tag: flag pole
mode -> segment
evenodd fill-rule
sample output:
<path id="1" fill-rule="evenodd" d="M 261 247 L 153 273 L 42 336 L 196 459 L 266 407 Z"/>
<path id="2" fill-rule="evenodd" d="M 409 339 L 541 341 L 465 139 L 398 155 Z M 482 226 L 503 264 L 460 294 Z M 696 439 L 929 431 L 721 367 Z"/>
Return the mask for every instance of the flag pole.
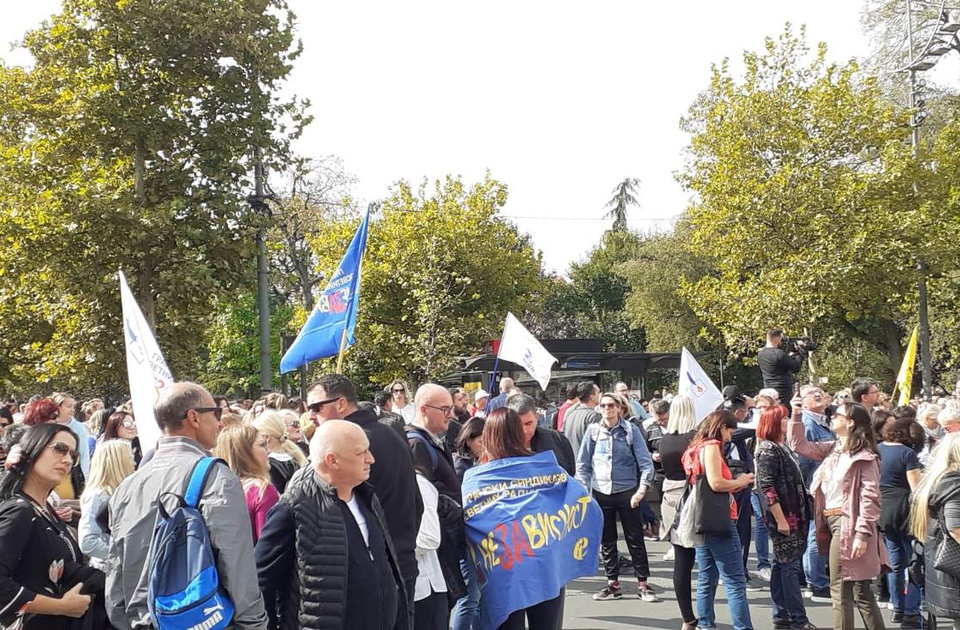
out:
<path id="1" fill-rule="evenodd" d="M 347 327 L 345 323 L 342 335 L 338 357 L 336 371 L 337 375 L 342 373 L 342 365 L 345 352 L 346 348 L 347 332 Z"/>

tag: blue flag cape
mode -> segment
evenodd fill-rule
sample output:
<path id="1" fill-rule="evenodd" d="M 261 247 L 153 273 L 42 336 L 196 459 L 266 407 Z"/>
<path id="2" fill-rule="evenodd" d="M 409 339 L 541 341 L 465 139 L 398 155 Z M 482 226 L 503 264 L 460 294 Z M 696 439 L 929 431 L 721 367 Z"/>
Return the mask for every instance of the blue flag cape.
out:
<path id="1" fill-rule="evenodd" d="M 600 508 L 587 489 L 559 466 L 553 451 L 547 451 L 533 456 L 502 459 L 468 469 L 463 481 L 464 513 L 469 552 L 476 567 L 481 591 L 479 629 L 496 629 L 513 612 L 556 597 L 569 580 L 595 574 L 603 520 Z"/>
<path id="2" fill-rule="evenodd" d="M 347 335 L 347 345 L 353 345 L 359 299 L 360 277 L 360 266 L 367 239 L 369 207 L 337 269 L 317 301 L 316 305 L 293 343 L 281 359 L 280 372 L 285 373 L 296 369 L 307 362 L 338 355 L 345 328 Z"/>

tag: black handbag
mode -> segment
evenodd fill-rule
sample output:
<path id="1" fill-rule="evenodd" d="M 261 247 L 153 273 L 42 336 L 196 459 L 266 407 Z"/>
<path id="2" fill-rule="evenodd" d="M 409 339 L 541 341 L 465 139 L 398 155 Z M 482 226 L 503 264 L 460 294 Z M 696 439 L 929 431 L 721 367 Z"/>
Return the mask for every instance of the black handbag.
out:
<path id="1" fill-rule="evenodd" d="M 698 500 L 694 507 L 696 511 L 694 516 L 697 534 L 728 535 L 731 531 L 730 504 L 732 497 L 729 492 L 715 492 L 710 486 L 705 474 L 699 474 L 696 479 L 696 495 Z"/>
<path id="2" fill-rule="evenodd" d="M 956 580 L 960 580 L 960 544 L 950 534 L 943 525 L 943 513 L 941 509 L 941 513 L 938 516 L 938 526 L 941 532 L 942 537 L 934 551 L 934 568 L 948 575 Z"/>

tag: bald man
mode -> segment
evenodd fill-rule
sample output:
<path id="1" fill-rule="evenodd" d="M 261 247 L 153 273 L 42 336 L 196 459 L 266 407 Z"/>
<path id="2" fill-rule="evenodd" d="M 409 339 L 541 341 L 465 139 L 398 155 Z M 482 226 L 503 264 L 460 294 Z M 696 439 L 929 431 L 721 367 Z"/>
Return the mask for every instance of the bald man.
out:
<path id="1" fill-rule="evenodd" d="M 445 433 L 455 412 L 452 397 L 447 389 L 438 384 L 423 384 L 417 391 L 414 400 L 414 421 L 407 426 L 407 435 L 413 458 L 414 467 L 420 470 L 428 480 L 432 482 L 439 492 L 453 499 L 462 506 L 462 499 L 459 479 L 455 471 L 452 458 L 440 436 Z"/>
<path id="2" fill-rule="evenodd" d="M 363 430 L 353 422 L 332 419 L 322 422 L 310 442 L 311 466 L 295 472 L 279 502 L 271 510 L 255 550 L 261 590 L 273 590 L 285 599 L 276 614 L 281 628 L 302 628 L 306 630 L 333 628 L 368 628 L 372 630 L 411 629 L 409 617 L 400 614 L 405 588 L 380 503 L 367 481 L 374 458 L 369 449 L 369 441 Z"/>

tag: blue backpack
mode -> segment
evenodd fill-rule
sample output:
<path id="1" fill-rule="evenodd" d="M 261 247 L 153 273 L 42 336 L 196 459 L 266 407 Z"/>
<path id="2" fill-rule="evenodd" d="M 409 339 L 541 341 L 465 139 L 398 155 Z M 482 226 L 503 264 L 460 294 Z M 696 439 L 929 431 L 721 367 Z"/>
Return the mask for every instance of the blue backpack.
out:
<path id="1" fill-rule="evenodd" d="M 148 607 L 154 626 L 160 630 L 219 630 L 227 627 L 234 616 L 234 603 L 221 591 L 216 563 L 208 531 L 198 505 L 206 480 L 216 462 L 226 465 L 223 460 L 205 456 L 197 462 L 192 471 L 183 497 L 171 492 L 161 494 L 158 504 L 159 514 L 151 545 L 149 557 Z M 168 495 L 177 499 L 177 507 L 168 512 L 163 502 Z"/>

